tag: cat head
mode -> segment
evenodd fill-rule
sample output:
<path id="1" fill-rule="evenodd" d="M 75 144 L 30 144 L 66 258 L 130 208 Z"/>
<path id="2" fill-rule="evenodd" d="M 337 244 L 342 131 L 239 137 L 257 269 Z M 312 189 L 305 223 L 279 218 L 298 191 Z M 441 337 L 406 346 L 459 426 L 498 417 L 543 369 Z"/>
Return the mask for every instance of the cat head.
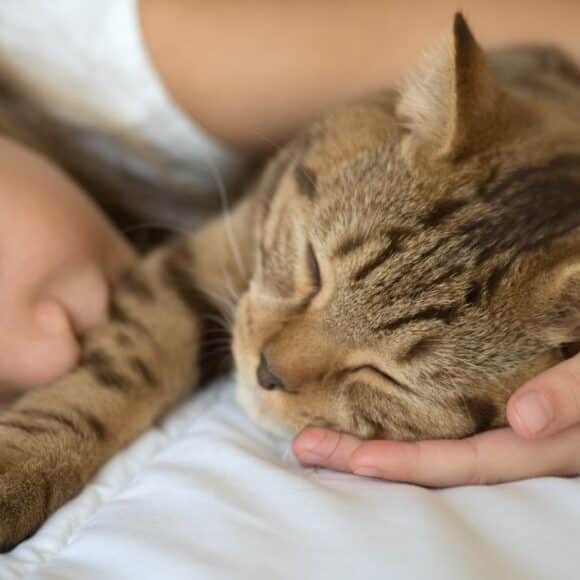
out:
<path id="1" fill-rule="evenodd" d="M 256 226 L 257 245 L 255 271 L 248 291 L 240 301 L 234 335 L 234 352 L 240 376 L 238 398 L 251 416 L 267 429 L 297 431 L 309 425 L 325 425 L 364 437 L 407 439 L 458 437 L 505 424 L 505 404 L 511 393 L 526 380 L 563 359 L 568 344 L 580 340 L 580 123 L 562 99 L 535 95 L 516 83 L 507 82 L 480 49 L 461 14 L 456 16 L 451 37 L 399 88 L 335 110 L 316 123 L 274 159 L 265 172 L 257 194 L 262 196 L 262 211 Z"/>

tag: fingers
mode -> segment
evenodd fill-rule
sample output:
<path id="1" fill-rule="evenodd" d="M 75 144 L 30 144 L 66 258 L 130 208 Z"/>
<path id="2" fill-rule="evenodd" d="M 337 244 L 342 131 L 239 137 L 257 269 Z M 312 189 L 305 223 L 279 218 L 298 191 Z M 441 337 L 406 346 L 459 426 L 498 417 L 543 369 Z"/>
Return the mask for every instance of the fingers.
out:
<path id="1" fill-rule="evenodd" d="M 429 441 L 412 444 L 399 444 L 414 449 L 412 455 L 406 450 L 406 457 L 398 450 L 391 448 L 389 455 L 381 454 L 379 449 L 369 449 L 361 448 L 353 460 L 353 470 L 356 471 L 359 465 L 374 462 L 379 469 L 381 477 L 396 481 L 405 481 L 433 487 L 497 483 L 517 480 L 544 475 L 563 475 L 571 473 L 574 467 L 573 452 L 580 444 L 580 434 L 573 440 L 567 438 L 558 442 L 547 440 L 533 442 L 520 439 L 511 430 L 502 429 L 459 441 Z"/>
<path id="2" fill-rule="evenodd" d="M 550 438 L 535 440 L 526 440 L 519 437 L 510 429 L 500 429 L 458 441 L 427 441 L 416 443 L 385 441 L 362 442 L 353 437 L 318 429 L 309 430 L 296 440 L 294 448 L 296 455 L 305 463 L 395 481 L 412 483 L 432 487 L 498 483 L 542 476 L 567 475 L 577 475 L 579 471 L 580 427 Z M 310 453 L 312 461 L 307 460 Z"/>
<path id="3" fill-rule="evenodd" d="M 305 465 L 317 465 L 326 467 L 338 471 L 350 471 L 349 466 L 351 458 L 355 451 L 364 443 L 351 435 L 318 428 L 311 428 L 302 432 L 295 440 L 293 444 L 293 450 L 298 459 Z"/>
<path id="4" fill-rule="evenodd" d="M 477 447 L 469 440 L 460 441 L 427 441 L 416 443 L 406 443 L 391 441 L 377 441 L 369 442 L 361 446 L 352 458 L 350 466 L 353 473 L 401 482 L 406 482 L 435 487 L 472 484 L 480 481 L 480 467 Z"/>
<path id="5" fill-rule="evenodd" d="M 362 441 L 348 435 L 321 429 L 308 429 L 295 440 L 293 449 L 299 460 L 305 465 L 316 465 L 339 471 L 350 472 L 359 475 L 432 486 L 456 485 L 460 482 L 471 483 L 476 479 L 478 466 L 472 445 L 463 441 L 445 441 L 414 443 L 405 443 L 393 441 Z"/>
<path id="6" fill-rule="evenodd" d="M 508 420 L 513 429 L 521 436 L 527 438 L 532 438 L 548 436 L 562 431 L 573 425 L 580 424 L 580 354 L 546 371 L 530 381 L 516 392 L 509 401 L 507 409 Z"/>

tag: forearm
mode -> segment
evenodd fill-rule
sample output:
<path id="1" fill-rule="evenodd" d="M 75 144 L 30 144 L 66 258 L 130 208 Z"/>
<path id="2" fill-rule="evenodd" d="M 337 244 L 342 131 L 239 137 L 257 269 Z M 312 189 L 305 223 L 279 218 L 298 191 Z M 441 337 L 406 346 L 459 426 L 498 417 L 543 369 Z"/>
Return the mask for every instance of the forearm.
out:
<path id="1" fill-rule="evenodd" d="M 173 98 L 213 135 L 234 146 L 249 151 L 266 148 L 281 141 L 325 107 L 391 83 L 417 59 L 418 54 L 450 27 L 452 12 L 462 8 L 483 44 L 489 46 L 522 41 L 555 41 L 580 58 L 580 40 L 577 32 L 580 21 L 580 4 L 572 0 L 514 0 L 510 2 L 475 0 L 421 0 L 410 2 L 403 0 L 214 0 L 141 0 L 141 13 L 144 35 L 152 59 Z"/>

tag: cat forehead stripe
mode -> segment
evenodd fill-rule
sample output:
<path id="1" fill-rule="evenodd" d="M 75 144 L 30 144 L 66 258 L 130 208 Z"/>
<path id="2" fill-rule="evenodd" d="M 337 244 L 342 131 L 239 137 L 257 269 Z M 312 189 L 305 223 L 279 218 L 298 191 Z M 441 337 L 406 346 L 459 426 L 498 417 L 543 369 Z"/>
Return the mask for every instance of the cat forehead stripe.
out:
<path id="1" fill-rule="evenodd" d="M 401 250 L 401 241 L 410 234 L 407 230 L 400 228 L 392 228 L 388 233 L 387 247 L 382 250 L 365 264 L 353 273 L 353 280 L 356 282 L 360 282 L 371 274 L 385 262 Z"/>
<path id="2" fill-rule="evenodd" d="M 455 213 L 467 205 L 470 200 L 466 199 L 445 199 L 435 203 L 434 205 L 422 219 L 422 224 L 427 227 L 436 227 L 440 225 L 448 219 Z"/>
<path id="3" fill-rule="evenodd" d="M 299 193 L 312 200 L 315 196 L 317 187 L 317 176 L 313 169 L 310 168 L 301 163 L 296 166 L 293 173 Z"/>
<path id="4" fill-rule="evenodd" d="M 480 198 L 486 203 L 478 216 L 457 226 L 453 233 L 465 240 L 466 246 L 476 257 L 476 265 L 481 265 L 502 255 L 513 256 L 537 250 L 580 227 L 580 156 L 566 155 L 556 158 L 544 166 L 518 169 L 480 194 Z"/>
<path id="5" fill-rule="evenodd" d="M 364 279 L 382 265 L 386 261 L 394 255 L 398 250 L 396 242 L 391 241 L 391 243 L 368 262 L 361 267 L 354 273 L 353 278 L 354 282 L 359 282 Z"/>
<path id="6" fill-rule="evenodd" d="M 437 336 L 427 335 L 418 339 L 404 350 L 397 354 L 396 359 L 396 363 L 408 363 L 413 359 L 426 356 L 432 353 L 438 342 Z"/>
<path id="7" fill-rule="evenodd" d="M 491 201 L 508 190 L 513 186 L 529 184 L 533 184 L 536 179 L 545 176 L 549 176 L 554 177 L 555 173 L 561 171 L 565 172 L 572 171 L 576 171 L 580 172 L 580 153 L 570 153 L 559 155 L 541 165 L 523 167 L 515 170 L 506 176 L 497 180 L 494 184 L 490 185 L 478 193 L 480 198 L 486 201 Z"/>
<path id="8" fill-rule="evenodd" d="M 342 258 L 354 252 L 358 249 L 365 245 L 367 239 L 365 235 L 361 233 L 355 234 L 348 237 L 338 244 L 334 250 L 331 255 L 332 258 Z"/>
<path id="9" fill-rule="evenodd" d="M 429 320 L 436 320 L 441 321 L 447 324 L 451 323 L 458 313 L 458 308 L 455 304 L 451 306 L 434 306 L 428 307 L 418 312 L 398 318 L 389 322 L 378 325 L 374 330 L 378 332 L 391 332 L 398 329 L 402 326 L 413 323 Z"/>
<path id="10" fill-rule="evenodd" d="M 462 273 L 485 268 L 489 272 L 485 279 L 471 285 L 464 299 L 467 304 L 475 305 L 481 299 L 483 289 L 488 301 L 492 298 L 502 281 L 521 254 L 536 251 L 580 227 L 580 155 L 559 155 L 543 165 L 521 168 L 499 178 L 496 171 L 489 172 L 496 180 L 487 179 L 485 188 L 477 188 L 474 196 L 469 199 L 473 211 L 465 218 L 442 230 L 440 236 L 433 239 L 432 245 L 405 263 L 404 268 L 377 282 L 376 298 L 388 293 L 391 299 L 404 297 L 397 290 L 402 283 L 412 284 L 414 293 L 430 290 L 434 285 L 453 280 Z M 466 201 L 436 203 L 423 220 L 433 225 L 440 225 L 461 209 L 468 206 Z M 447 260 L 450 252 L 454 252 L 455 265 L 442 272 L 442 259 Z"/>

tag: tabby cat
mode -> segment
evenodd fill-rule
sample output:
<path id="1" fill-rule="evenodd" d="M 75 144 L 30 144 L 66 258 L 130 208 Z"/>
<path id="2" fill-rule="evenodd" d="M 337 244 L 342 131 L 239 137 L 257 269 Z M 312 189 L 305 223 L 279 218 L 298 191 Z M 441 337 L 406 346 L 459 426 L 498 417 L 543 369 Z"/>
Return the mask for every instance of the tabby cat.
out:
<path id="1" fill-rule="evenodd" d="M 553 48 L 524 47 L 502 50 L 485 57 L 460 14 L 456 16 L 451 37 L 397 90 L 388 90 L 330 112 L 276 155 L 231 214 L 207 224 L 196 233 L 155 250 L 113 290 L 109 321 L 84 336 L 82 360 L 73 372 L 53 384 L 27 394 L 0 418 L 0 546 L 6 551 L 35 531 L 52 512 L 80 491 L 97 469 L 200 383 L 211 309 L 220 308 L 231 290 L 242 294 L 237 306 L 232 346 L 238 374 L 237 398 L 251 417 L 266 429 L 293 433 L 308 425 L 325 425 L 361 436 L 401 439 L 458 438 L 505 424 L 505 401 L 527 379 L 561 360 L 580 335 L 580 71 L 564 54 Z"/>

